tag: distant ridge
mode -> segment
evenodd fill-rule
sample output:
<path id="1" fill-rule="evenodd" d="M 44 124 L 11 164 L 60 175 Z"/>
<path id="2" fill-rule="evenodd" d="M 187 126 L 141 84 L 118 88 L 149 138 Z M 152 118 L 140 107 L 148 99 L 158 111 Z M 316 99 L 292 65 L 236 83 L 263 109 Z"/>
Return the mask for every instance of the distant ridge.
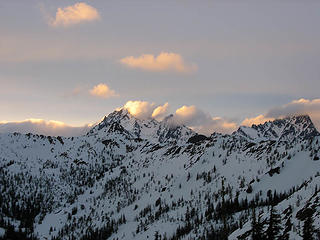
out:
<path id="1" fill-rule="evenodd" d="M 253 124 L 251 127 L 241 126 L 239 128 L 233 135 L 237 135 L 245 138 L 248 140 L 258 140 L 263 141 L 267 140 L 282 141 L 287 141 L 291 142 L 295 139 L 305 140 L 319 135 L 319 133 L 308 115 L 300 115 L 296 116 L 293 116 L 266 122 L 262 124 L 256 125 Z"/>

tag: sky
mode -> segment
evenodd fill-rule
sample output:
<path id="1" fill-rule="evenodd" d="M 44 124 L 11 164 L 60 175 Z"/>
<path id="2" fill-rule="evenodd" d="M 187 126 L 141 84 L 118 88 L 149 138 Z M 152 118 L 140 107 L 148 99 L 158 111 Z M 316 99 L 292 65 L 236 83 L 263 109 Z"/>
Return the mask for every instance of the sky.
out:
<path id="1" fill-rule="evenodd" d="M 258 0 L 189 1 L 185 0 L 141 1 L 116 1 L 88 0 L 84 2 L 69 0 L 26 0 L 0 1 L 0 132 L 19 131 L 65 135 L 80 135 L 104 116 L 121 107 L 125 107 L 133 114 L 142 118 L 155 118 L 159 120 L 171 112 L 184 124 L 202 133 L 209 134 L 214 131 L 230 133 L 242 124 L 251 125 L 289 115 L 309 114 L 318 129 L 320 129 L 320 27 L 320 1 L 314 0 Z"/>

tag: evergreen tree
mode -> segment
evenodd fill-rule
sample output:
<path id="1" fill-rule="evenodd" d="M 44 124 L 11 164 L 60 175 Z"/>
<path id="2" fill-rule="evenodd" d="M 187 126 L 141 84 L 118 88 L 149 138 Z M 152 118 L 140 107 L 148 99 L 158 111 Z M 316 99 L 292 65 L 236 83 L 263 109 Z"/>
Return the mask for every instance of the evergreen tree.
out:
<path id="1" fill-rule="evenodd" d="M 303 239 L 306 240 L 314 240 L 313 235 L 315 231 L 314 231 L 312 215 L 309 215 L 304 222 L 303 231 Z"/>
<path id="2" fill-rule="evenodd" d="M 291 231 L 292 227 L 291 217 L 289 217 L 286 222 L 285 225 L 284 233 L 283 234 L 282 239 L 285 240 L 289 240 L 290 237 L 289 232 Z"/>
<path id="3" fill-rule="evenodd" d="M 154 240 L 159 240 L 160 238 L 159 232 L 157 231 L 155 231 L 154 238 Z"/>
<path id="4" fill-rule="evenodd" d="M 282 230 L 281 223 L 281 218 L 274 207 L 275 206 L 271 206 L 270 213 L 269 223 L 268 227 L 266 231 L 266 238 L 267 240 L 271 240 L 280 239 L 280 231 Z"/>
<path id="5" fill-rule="evenodd" d="M 252 239 L 255 239 L 256 233 L 256 224 L 257 226 L 256 213 L 255 208 L 253 208 L 252 211 L 252 220 L 251 224 L 252 230 Z"/>
<path id="6" fill-rule="evenodd" d="M 286 240 L 290 240 L 290 237 L 289 232 L 285 232 L 282 237 L 281 239 Z"/>
<path id="7" fill-rule="evenodd" d="M 264 238 L 263 229 L 263 223 L 261 221 L 261 216 L 262 212 L 259 213 L 258 220 L 256 216 L 255 208 L 253 208 L 252 213 L 252 239 L 255 240 L 262 240 L 266 238 Z"/>

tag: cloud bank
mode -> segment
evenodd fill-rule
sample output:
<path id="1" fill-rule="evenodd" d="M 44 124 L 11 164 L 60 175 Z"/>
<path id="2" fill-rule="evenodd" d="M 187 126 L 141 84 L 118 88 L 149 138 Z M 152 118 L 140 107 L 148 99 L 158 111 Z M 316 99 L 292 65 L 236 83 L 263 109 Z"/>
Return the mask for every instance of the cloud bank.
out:
<path id="1" fill-rule="evenodd" d="M 51 136 L 67 136 L 65 137 L 74 136 L 80 136 L 86 134 L 93 125 L 88 124 L 80 127 L 76 127 L 70 126 L 62 122 L 58 121 L 54 121 L 52 120 L 48 121 L 41 119 L 26 119 L 26 120 L 14 122 L 5 122 L 7 121 L 0 122 L 0 133 L 10 133 L 17 132 L 26 134 L 27 133 L 39 134 Z"/>
<path id="2" fill-rule="evenodd" d="M 191 128 L 195 131 L 202 134 L 206 135 L 210 135 L 214 132 L 227 133 L 231 133 L 236 130 L 237 126 L 236 123 L 220 117 L 213 117 L 208 113 L 206 113 L 202 110 L 193 105 L 189 106 L 183 106 L 175 111 L 174 116 L 178 123 L 185 125 Z"/>
<path id="3" fill-rule="evenodd" d="M 197 71 L 197 66 L 194 64 L 186 64 L 184 60 L 181 55 L 174 53 L 163 52 L 156 56 L 149 54 L 142 54 L 141 56 L 137 57 L 130 56 L 120 59 L 121 63 L 130 68 L 139 69 L 147 71 L 160 72 L 170 72 L 187 73 L 191 73 Z"/>
<path id="4" fill-rule="evenodd" d="M 234 121 L 220 117 L 214 117 L 193 105 L 188 106 L 184 105 L 176 110 L 173 115 L 173 120 L 178 124 L 182 124 L 191 128 L 195 131 L 202 134 L 209 135 L 214 132 L 227 133 L 231 133 L 236 130 L 241 125 L 249 126 L 261 124 L 267 121 L 271 121 L 278 118 L 283 118 L 289 116 L 306 114 L 310 116 L 315 126 L 319 131 L 320 127 L 320 99 L 316 99 L 310 100 L 301 98 L 303 99 L 295 100 L 287 104 L 269 109 L 266 114 L 261 114 L 252 118 L 245 118 L 240 124 Z M 124 108 L 128 109 L 130 113 L 139 118 L 156 118 L 157 120 L 162 119 L 169 114 L 169 104 L 167 103 L 162 106 L 157 106 L 153 103 L 142 101 L 129 101 L 125 104 Z M 157 119 L 157 117 L 161 112 L 161 117 Z"/>
<path id="5" fill-rule="evenodd" d="M 154 103 L 150 103 L 146 101 L 128 101 L 123 107 L 123 108 L 128 110 L 130 114 L 140 119 L 148 119 L 153 118 L 158 120 L 162 120 L 164 117 L 168 115 L 169 104 L 167 102 L 163 105 L 157 105 Z"/>
<path id="6" fill-rule="evenodd" d="M 95 86 L 90 90 L 89 89 L 89 93 L 93 96 L 101 98 L 108 98 L 120 96 L 114 90 L 110 89 L 110 87 L 106 84 L 101 83 Z"/>
<path id="7" fill-rule="evenodd" d="M 213 117 L 203 111 L 195 106 L 191 105 L 192 106 L 183 106 L 177 109 L 173 115 L 173 122 L 187 126 L 198 132 L 202 134 L 209 135 L 215 132 L 230 133 L 237 129 L 237 124 L 231 121 L 229 121 L 220 117 Z M 169 115 L 169 103 L 165 103 L 164 105 L 157 106 L 156 104 L 145 101 L 129 101 L 122 107 L 129 111 L 132 115 L 140 119 L 147 119 L 154 118 L 157 120 L 162 120 L 165 116 Z"/>
<path id="8" fill-rule="evenodd" d="M 100 16 L 97 10 L 93 7 L 83 2 L 81 2 L 73 5 L 62 8 L 58 8 L 56 13 L 55 18 L 50 19 L 49 23 L 51 26 L 58 27 L 62 26 L 65 27 L 69 27 L 69 26 L 85 22 L 89 22 L 100 19 Z"/>

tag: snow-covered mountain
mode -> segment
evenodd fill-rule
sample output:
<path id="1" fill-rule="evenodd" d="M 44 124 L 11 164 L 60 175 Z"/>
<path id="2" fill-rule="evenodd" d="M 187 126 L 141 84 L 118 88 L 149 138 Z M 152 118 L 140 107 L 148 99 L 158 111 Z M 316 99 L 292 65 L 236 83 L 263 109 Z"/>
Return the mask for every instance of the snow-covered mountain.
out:
<path id="1" fill-rule="evenodd" d="M 315 229 L 319 229 L 320 225 L 319 209 L 320 157 L 319 134 L 308 116 L 294 116 L 251 127 L 241 127 L 231 135 L 226 135 L 215 133 L 208 137 L 197 134 L 187 127 L 178 125 L 170 115 L 161 122 L 151 119 L 137 119 L 125 110 L 121 109 L 110 114 L 83 136 L 66 138 L 27 134 L 0 134 L 0 234 L 16 236 L 21 229 L 21 234 L 42 239 L 226 239 L 252 239 L 252 223 L 258 220 L 261 232 L 268 232 L 270 215 L 270 205 L 274 206 L 281 217 L 281 230 L 279 230 L 279 239 L 302 239 L 304 224 L 311 215 Z"/>
<path id="2" fill-rule="evenodd" d="M 261 141 L 271 140 L 280 141 L 285 141 L 289 142 L 302 139 L 303 140 L 309 139 L 319 135 L 319 134 L 308 115 L 297 116 L 289 117 L 272 121 L 265 122 L 264 124 L 254 125 L 251 127 L 242 126 L 233 134 L 237 135 L 242 136 L 248 140 Z"/>
<path id="3" fill-rule="evenodd" d="M 177 125 L 174 121 L 172 115 L 170 115 L 160 122 L 152 118 L 146 120 L 142 120 L 138 119 L 133 116 L 125 109 L 121 109 L 120 111 L 115 111 L 104 118 L 99 124 L 89 131 L 88 135 L 98 135 L 104 137 L 111 134 L 112 136 L 115 132 L 125 135 L 129 139 L 146 139 L 149 141 L 154 143 L 173 142 L 185 143 L 191 136 L 196 135 L 192 130 L 184 126 Z"/>

